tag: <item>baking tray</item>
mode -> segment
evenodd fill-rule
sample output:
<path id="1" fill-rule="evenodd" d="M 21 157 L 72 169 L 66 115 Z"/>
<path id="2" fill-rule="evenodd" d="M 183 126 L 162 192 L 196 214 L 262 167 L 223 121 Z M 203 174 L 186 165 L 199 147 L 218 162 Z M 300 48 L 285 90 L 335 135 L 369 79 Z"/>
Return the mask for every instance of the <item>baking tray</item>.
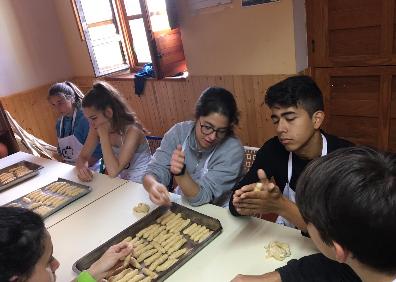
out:
<path id="1" fill-rule="evenodd" d="M 120 242 L 128 236 L 134 237 L 141 230 L 152 224 L 156 223 L 156 219 L 163 215 L 169 210 L 175 213 L 181 213 L 183 218 L 189 218 L 191 221 L 187 227 L 194 223 L 200 224 L 205 226 L 213 231 L 211 235 L 203 241 L 199 243 L 195 243 L 189 239 L 189 237 L 185 235 L 182 236 L 187 239 L 187 246 L 192 249 L 187 253 L 180 257 L 178 261 L 167 270 L 159 273 L 157 278 L 152 280 L 158 282 L 163 281 L 167 278 L 183 265 L 218 236 L 222 231 L 222 226 L 219 220 L 200 213 L 173 202 L 170 208 L 161 206 L 157 208 L 150 213 L 115 236 L 75 262 L 72 267 L 73 271 L 78 273 L 89 268 L 95 261 L 99 259 L 106 250 L 111 246 Z"/>
<path id="2" fill-rule="evenodd" d="M 3 206 L 9 206 L 20 207 L 30 209 L 34 211 L 31 207 L 33 203 L 38 203 L 34 201 L 30 202 L 32 203 L 28 203 L 23 199 L 36 191 L 40 191 L 46 194 L 54 196 L 59 197 L 59 199 L 63 198 L 65 200 L 59 206 L 53 207 L 50 205 L 42 205 L 52 209 L 44 214 L 40 214 L 43 219 L 48 217 L 66 206 L 90 192 L 92 189 L 91 187 L 84 185 L 62 178 L 58 178 L 58 180 L 50 183 L 45 186 L 35 190 L 25 195 L 6 204 Z M 78 194 L 72 196 L 63 194 L 63 193 L 54 192 L 49 189 L 49 186 L 53 184 L 60 182 L 65 182 L 69 184 L 77 187 L 82 189 Z"/>
<path id="3" fill-rule="evenodd" d="M 0 174 L 7 172 L 11 169 L 20 166 L 24 166 L 31 170 L 32 171 L 18 178 L 15 174 L 13 175 L 17 177 L 15 179 L 5 184 L 0 184 L 0 191 L 7 189 L 12 186 L 17 184 L 38 174 L 39 170 L 43 168 L 42 166 L 28 161 L 21 161 L 1 169 L 0 170 Z"/>

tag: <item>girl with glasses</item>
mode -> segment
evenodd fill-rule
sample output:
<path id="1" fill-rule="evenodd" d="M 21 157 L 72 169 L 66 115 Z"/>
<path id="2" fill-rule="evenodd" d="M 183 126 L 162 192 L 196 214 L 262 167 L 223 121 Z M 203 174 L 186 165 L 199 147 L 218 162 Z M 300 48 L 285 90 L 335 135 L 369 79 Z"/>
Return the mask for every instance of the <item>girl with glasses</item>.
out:
<path id="1" fill-rule="evenodd" d="M 174 177 L 177 183 L 176 193 L 183 195 L 191 205 L 196 206 L 208 203 L 213 203 L 221 206 L 229 199 L 230 192 L 240 176 L 244 152 L 240 142 L 233 134 L 233 128 L 239 122 L 237 106 L 233 95 L 225 89 L 217 87 L 210 87 L 202 93 L 196 104 L 194 121 L 184 121 L 173 126 L 165 135 L 160 146 L 152 157 L 143 180 L 143 185 L 150 195 L 150 200 L 159 205 L 170 205 L 170 201 L 167 188 Z"/>

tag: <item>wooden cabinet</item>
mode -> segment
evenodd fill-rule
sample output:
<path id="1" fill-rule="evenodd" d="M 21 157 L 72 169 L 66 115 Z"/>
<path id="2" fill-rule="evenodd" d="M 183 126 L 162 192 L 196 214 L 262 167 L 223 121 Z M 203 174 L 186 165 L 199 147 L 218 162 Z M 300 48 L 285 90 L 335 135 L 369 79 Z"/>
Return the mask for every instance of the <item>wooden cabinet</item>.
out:
<path id="1" fill-rule="evenodd" d="M 7 118 L 2 105 L 0 101 L 0 142 L 6 145 L 8 150 L 9 155 L 19 151 L 18 145 L 15 139 L 14 135 Z"/>
<path id="2" fill-rule="evenodd" d="M 376 66 L 374 67 L 319 68 L 314 69 L 314 77 L 322 91 L 324 96 L 326 117 L 324 127 L 324 129 L 328 132 L 347 139 L 357 144 L 372 146 L 381 149 L 396 152 L 396 67 L 382 66 Z"/>
<path id="3" fill-rule="evenodd" d="M 395 8 L 396 10 L 395 0 L 306 0 L 307 18 L 307 37 L 308 43 L 309 65 L 313 67 L 360 66 L 379 65 L 396 65 L 396 40 L 395 31 L 396 17 Z"/>

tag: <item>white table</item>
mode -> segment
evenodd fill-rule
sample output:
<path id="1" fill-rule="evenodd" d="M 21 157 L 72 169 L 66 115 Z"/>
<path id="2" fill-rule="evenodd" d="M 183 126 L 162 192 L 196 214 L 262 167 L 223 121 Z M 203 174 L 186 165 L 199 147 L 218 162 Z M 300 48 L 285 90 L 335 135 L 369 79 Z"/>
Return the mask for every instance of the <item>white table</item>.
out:
<path id="1" fill-rule="evenodd" d="M 0 160 L 0 169 L 23 160 L 29 161 L 43 166 L 38 175 L 33 177 L 10 188 L 0 192 L 0 206 L 27 194 L 56 180 L 62 178 L 86 185 L 92 187 L 92 191 L 79 199 L 68 205 L 64 208 L 45 219 L 45 224 L 47 228 L 55 224 L 88 205 L 127 182 L 128 181 L 118 178 L 111 178 L 106 175 L 96 173 L 92 182 L 83 182 L 79 180 L 74 170 L 74 166 L 59 162 L 34 156 L 23 152 L 18 152 Z"/>
<path id="2" fill-rule="evenodd" d="M 301 236 L 299 231 L 285 227 L 256 218 L 237 218 L 232 216 L 227 209 L 208 204 L 194 209 L 200 212 L 219 219 L 223 227 L 223 232 L 213 241 L 166 280 L 168 281 L 230 281 L 237 273 L 250 274 L 260 274 L 271 271 L 285 264 L 288 261 L 280 262 L 273 259 L 266 259 L 264 246 L 275 239 L 289 243 L 293 259 L 317 252 L 310 240 Z M 147 194 L 142 185 L 129 182 L 115 190 L 57 224 L 49 228 L 54 246 L 54 256 L 62 263 L 57 272 L 60 281 L 71 281 L 75 276 L 72 270 L 72 266 L 75 261 L 111 238 L 138 220 L 141 216 L 133 212 L 132 208 L 139 202 L 144 202 L 150 204 L 152 209 L 156 206 L 150 202 Z M 174 201 L 181 203 L 180 197 L 172 194 Z"/>

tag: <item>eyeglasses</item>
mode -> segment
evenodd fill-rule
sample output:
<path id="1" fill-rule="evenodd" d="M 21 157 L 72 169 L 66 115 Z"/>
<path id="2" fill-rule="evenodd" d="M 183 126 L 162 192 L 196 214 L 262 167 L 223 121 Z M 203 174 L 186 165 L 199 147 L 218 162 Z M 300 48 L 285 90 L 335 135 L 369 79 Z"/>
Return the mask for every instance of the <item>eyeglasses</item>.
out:
<path id="1" fill-rule="evenodd" d="M 221 138 L 225 137 L 228 132 L 229 132 L 229 128 L 224 128 L 216 129 L 209 125 L 201 124 L 201 122 L 199 122 L 200 124 L 202 134 L 207 135 L 209 135 L 213 133 L 214 132 L 216 132 L 216 136 L 217 138 Z"/>

